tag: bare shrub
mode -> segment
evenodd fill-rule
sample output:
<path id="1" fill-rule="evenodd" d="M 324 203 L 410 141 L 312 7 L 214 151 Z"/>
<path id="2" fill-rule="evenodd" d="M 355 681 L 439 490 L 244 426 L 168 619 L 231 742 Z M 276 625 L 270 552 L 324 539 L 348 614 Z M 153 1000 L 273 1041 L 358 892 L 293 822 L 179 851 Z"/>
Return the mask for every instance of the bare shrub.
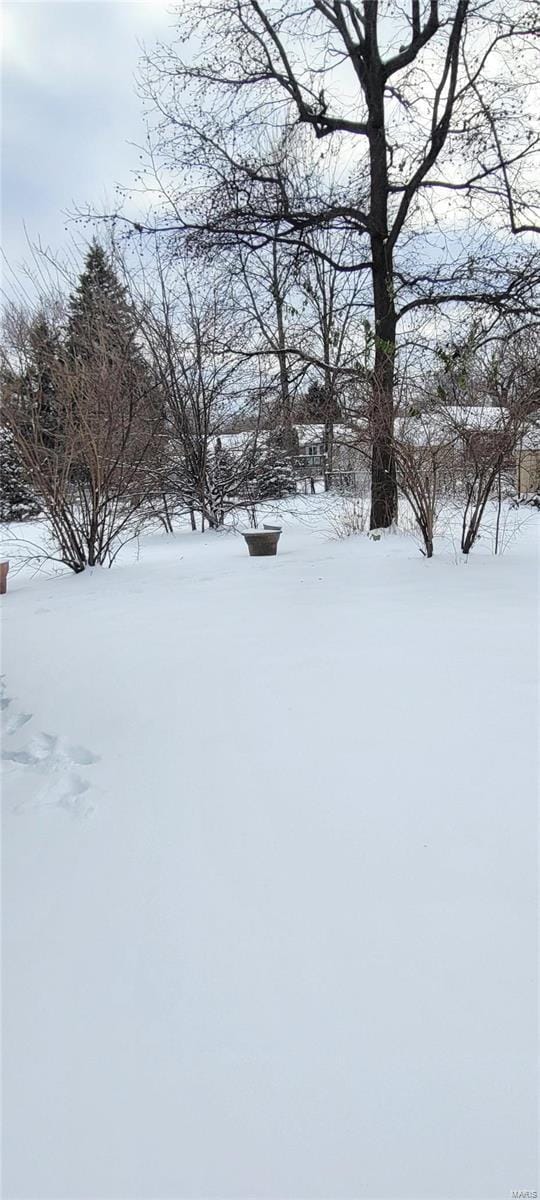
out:
<path id="1" fill-rule="evenodd" d="M 3 420 L 10 433 L 19 458 L 39 500 L 55 546 L 51 554 L 75 572 L 94 565 L 111 565 L 121 546 L 139 532 L 152 465 L 161 432 L 161 416 L 150 374 L 138 369 L 131 339 L 120 346 L 114 331 L 107 322 L 93 323 L 91 353 L 76 356 L 60 346 L 51 354 L 49 341 L 37 347 L 47 359 L 47 390 L 45 394 L 42 375 L 36 376 L 36 322 L 34 314 L 12 308 L 6 318 L 3 364 Z"/>
<path id="2" fill-rule="evenodd" d="M 483 352 L 445 363 L 444 383 L 439 387 L 440 398 L 446 402 L 439 407 L 441 423 L 445 429 L 447 444 L 453 447 L 454 470 L 462 481 L 461 550 L 466 556 L 476 543 L 489 501 L 496 498 L 498 507 L 495 535 L 495 551 L 500 546 L 500 523 L 506 480 L 513 476 L 523 437 L 537 413 L 540 396 L 540 377 L 537 358 L 530 337 L 525 342 L 517 336 L 491 354 Z"/>
<path id="3" fill-rule="evenodd" d="M 408 503 L 422 540 L 421 552 L 428 558 L 433 557 L 435 528 L 442 501 L 441 483 L 448 465 L 450 450 L 445 434 L 441 435 L 440 421 L 434 412 L 417 413 L 409 408 L 407 415 L 397 417 L 394 434 L 394 448 L 398 488 Z"/>
<path id="4" fill-rule="evenodd" d="M 337 538 L 347 538 L 353 535 L 366 532 L 369 528 L 369 503 L 364 496 L 358 496 L 345 499 L 340 509 L 330 514 L 329 518 L 331 527 Z"/>

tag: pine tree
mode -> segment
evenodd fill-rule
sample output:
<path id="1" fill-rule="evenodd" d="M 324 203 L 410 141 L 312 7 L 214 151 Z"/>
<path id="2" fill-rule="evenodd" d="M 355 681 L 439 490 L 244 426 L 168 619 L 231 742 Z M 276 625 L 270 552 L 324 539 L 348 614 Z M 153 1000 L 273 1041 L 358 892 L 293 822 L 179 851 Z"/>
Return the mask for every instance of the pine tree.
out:
<path id="1" fill-rule="evenodd" d="M 0 427 L 0 481 L 1 485 L 0 500 L 0 521 L 7 521 L 25 520 L 37 515 L 40 510 L 36 498 L 29 485 L 22 465 L 16 451 L 11 431 L 4 427 Z"/>
<path id="2" fill-rule="evenodd" d="M 61 357 L 61 347 L 58 335 L 45 315 L 41 313 L 36 316 L 29 331 L 29 364 L 22 382 L 21 393 L 33 410 L 42 432 L 43 445 L 49 449 L 55 448 L 61 435 L 61 418 L 57 404 L 55 373 Z"/>
<path id="3" fill-rule="evenodd" d="M 69 316 L 65 339 L 65 352 L 77 371 L 77 363 L 85 374 L 86 381 L 93 379 L 97 383 L 107 362 L 112 369 L 111 374 L 119 387 L 119 402 L 128 408 L 135 395 L 146 397 L 147 415 L 158 422 L 162 404 L 156 384 L 156 379 L 141 349 L 138 338 L 139 316 L 126 288 L 120 281 L 112 264 L 102 246 L 95 239 L 87 253 L 78 284 L 69 301 Z"/>
<path id="4" fill-rule="evenodd" d="M 103 247 L 95 240 L 88 250 L 77 286 L 69 299 L 69 313 L 64 342 L 66 359 L 80 411 L 84 410 L 91 425 L 95 423 L 97 432 L 103 433 L 105 419 L 108 425 L 108 450 L 123 461 L 126 456 L 136 457 L 147 444 L 149 428 L 155 429 L 154 450 L 156 454 L 162 425 L 162 401 L 154 374 L 142 351 L 139 339 L 140 317 L 127 289 L 121 282 Z M 73 468 L 79 481 L 84 481 L 88 472 L 88 464 L 81 460 Z M 129 428 L 129 445 L 123 443 Z"/>
<path id="5" fill-rule="evenodd" d="M 125 288 L 120 282 L 103 248 L 94 240 L 86 256 L 85 264 L 75 291 L 70 298 L 70 311 L 66 342 L 68 351 L 76 357 L 88 358 L 102 342 L 105 333 L 108 340 L 124 356 L 133 344 L 136 327 L 136 317 Z"/>
<path id="6" fill-rule="evenodd" d="M 257 496 L 257 500 L 275 499 L 296 493 L 296 485 L 295 456 L 291 449 L 296 451 L 296 457 L 299 449 L 297 432 L 294 428 L 284 434 L 282 430 L 278 430 L 270 435 L 264 452 L 257 463 L 255 469 L 255 477 Z"/>
<path id="7" fill-rule="evenodd" d="M 329 421 L 341 421 L 342 417 L 339 401 L 334 391 L 329 394 L 323 383 L 314 380 L 307 389 L 302 402 L 298 405 L 301 421 L 314 424 L 325 423 Z"/>

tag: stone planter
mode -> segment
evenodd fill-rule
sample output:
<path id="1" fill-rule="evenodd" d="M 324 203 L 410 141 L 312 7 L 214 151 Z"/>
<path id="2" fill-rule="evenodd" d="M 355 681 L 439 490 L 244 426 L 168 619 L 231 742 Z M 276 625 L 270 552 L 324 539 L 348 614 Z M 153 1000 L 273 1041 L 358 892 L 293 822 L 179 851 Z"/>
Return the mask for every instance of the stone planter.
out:
<path id="1" fill-rule="evenodd" d="M 250 556 L 275 556 L 277 553 L 277 546 L 281 532 L 281 530 L 274 529 L 272 530 L 264 528 L 263 530 L 256 530 L 242 533 L 247 544 Z"/>
<path id="2" fill-rule="evenodd" d="M 7 591 L 7 576 L 9 569 L 9 561 L 0 562 L 0 594 L 5 594 Z"/>

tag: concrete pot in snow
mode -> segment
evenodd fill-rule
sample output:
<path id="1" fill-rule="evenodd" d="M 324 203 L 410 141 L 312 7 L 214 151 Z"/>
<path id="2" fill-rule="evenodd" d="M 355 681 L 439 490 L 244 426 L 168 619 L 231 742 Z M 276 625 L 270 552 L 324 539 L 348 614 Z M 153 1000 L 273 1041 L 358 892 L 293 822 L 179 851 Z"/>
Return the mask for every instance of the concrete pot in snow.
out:
<path id="1" fill-rule="evenodd" d="M 281 531 L 276 529 L 270 530 L 265 528 L 262 530 L 255 530 L 242 533 L 246 542 L 250 556 L 275 556 L 277 553 L 277 546 Z"/>

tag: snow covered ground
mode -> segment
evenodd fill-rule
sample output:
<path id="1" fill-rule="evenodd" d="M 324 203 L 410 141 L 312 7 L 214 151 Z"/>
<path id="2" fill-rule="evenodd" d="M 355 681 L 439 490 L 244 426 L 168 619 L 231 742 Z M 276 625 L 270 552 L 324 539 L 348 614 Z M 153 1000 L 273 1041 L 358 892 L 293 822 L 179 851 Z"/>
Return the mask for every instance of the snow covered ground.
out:
<path id="1" fill-rule="evenodd" d="M 514 1189 L 535 1187 L 535 1050 L 537 707 L 537 526 L 532 520 L 500 559 L 478 548 L 465 566 L 449 550 L 427 563 L 407 537 L 330 539 L 318 518 L 286 521 L 276 559 L 250 559 L 238 534 L 154 536 L 131 549 L 114 569 L 51 578 L 12 574 L 3 604 L 4 1193 L 6 1200 L 179 1200 L 183 1198 L 506 1200 Z"/>

